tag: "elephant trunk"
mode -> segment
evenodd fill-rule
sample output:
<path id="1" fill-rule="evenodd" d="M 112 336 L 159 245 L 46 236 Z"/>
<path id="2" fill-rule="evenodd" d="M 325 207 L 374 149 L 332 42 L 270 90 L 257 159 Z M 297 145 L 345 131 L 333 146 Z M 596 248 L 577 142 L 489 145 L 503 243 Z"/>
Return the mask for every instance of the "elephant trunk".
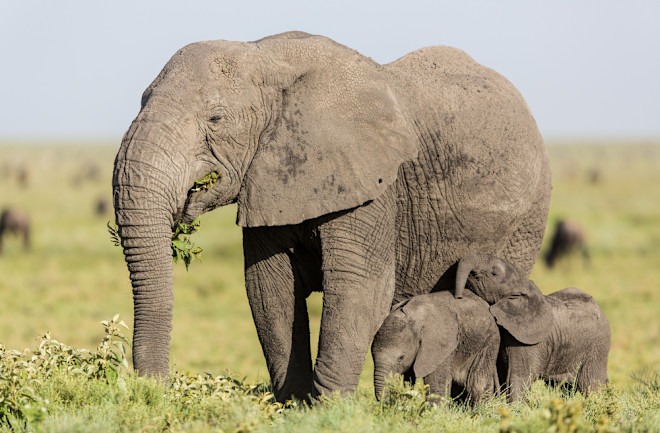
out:
<path id="1" fill-rule="evenodd" d="M 147 215 L 149 211 L 130 210 L 124 217 L 120 216 L 123 211 L 118 208 L 117 219 L 122 243 L 133 289 L 134 313 L 133 352 L 133 365 L 140 375 L 165 376 L 168 372 L 170 334 L 172 326 L 173 292 L 173 277 L 171 243 L 171 226 L 163 217 L 159 222 L 154 216 L 148 225 L 140 226 L 133 222 L 142 219 L 139 214 Z"/>
<path id="2" fill-rule="evenodd" d="M 134 310 L 133 355 L 134 367 L 140 375 L 159 376 L 164 377 L 168 374 L 170 333 L 172 326 L 173 296 L 173 271 L 171 242 L 174 217 L 181 200 L 185 200 L 185 192 L 178 191 L 186 182 L 177 176 L 187 176 L 187 165 L 175 148 L 171 130 L 160 134 L 153 121 L 139 124 L 142 112 L 126 134 L 116 159 L 113 180 L 113 190 L 116 221 L 133 288 Z"/>
<path id="3" fill-rule="evenodd" d="M 463 293 L 470 273 L 475 267 L 477 263 L 477 257 L 474 253 L 461 259 L 458 264 L 456 273 L 455 286 L 455 290 L 454 294 L 455 298 L 459 299 L 463 297 Z"/>
<path id="4" fill-rule="evenodd" d="M 374 370 L 374 384 L 375 396 L 378 401 L 382 399 L 386 399 L 387 397 L 385 389 L 385 379 L 388 377 L 389 371 L 386 367 L 378 366 Z M 383 394 L 385 391 L 385 395 Z"/>

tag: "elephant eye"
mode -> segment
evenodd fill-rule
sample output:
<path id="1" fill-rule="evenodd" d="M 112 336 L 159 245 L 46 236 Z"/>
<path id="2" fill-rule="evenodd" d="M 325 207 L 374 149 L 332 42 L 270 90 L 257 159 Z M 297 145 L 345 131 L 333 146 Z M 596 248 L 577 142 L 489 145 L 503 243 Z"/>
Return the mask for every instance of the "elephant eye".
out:
<path id="1" fill-rule="evenodd" d="M 505 274 L 505 271 L 504 267 L 499 264 L 495 264 L 497 265 L 494 265 L 491 271 L 492 276 L 496 277 Z"/>
<path id="2" fill-rule="evenodd" d="M 405 356 L 403 354 L 401 355 L 397 358 L 398 363 L 399 362 L 402 362 L 404 360 Z"/>
<path id="3" fill-rule="evenodd" d="M 217 114 L 209 117 L 209 121 L 212 123 L 219 123 L 222 119 L 223 118 L 222 115 Z"/>

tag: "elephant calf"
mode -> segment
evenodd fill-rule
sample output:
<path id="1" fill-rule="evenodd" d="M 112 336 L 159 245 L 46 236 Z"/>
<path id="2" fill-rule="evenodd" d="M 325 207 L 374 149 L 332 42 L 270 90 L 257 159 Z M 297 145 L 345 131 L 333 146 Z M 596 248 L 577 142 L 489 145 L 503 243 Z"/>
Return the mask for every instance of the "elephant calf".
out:
<path id="1" fill-rule="evenodd" d="M 448 290 L 434 293 L 415 296 L 397 305 L 386 318 L 376 335 L 372 347 L 374 366 L 374 381 L 376 396 L 380 400 L 384 385 L 384 379 L 391 373 L 403 374 L 411 378 L 423 378 L 433 394 L 448 395 L 452 384 L 465 389 L 465 397 L 474 403 L 495 392 L 499 387 L 496 363 L 500 340 L 498 328 L 488 309 L 488 304 L 473 294 L 468 294 L 463 300 L 456 300 Z"/>
<path id="2" fill-rule="evenodd" d="M 491 305 L 490 311 L 500 328 L 501 345 L 498 360 L 500 379 L 506 379 L 508 401 L 514 401 L 520 398 L 533 380 L 543 379 L 549 382 L 575 383 L 578 391 L 586 395 L 601 385 L 607 383 L 607 362 L 610 345 L 610 327 L 607 319 L 593 298 L 577 288 L 569 288 L 544 296 L 533 282 L 525 278 L 517 267 L 504 260 L 489 254 L 474 254 L 462 259 L 459 263 L 456 278 L 455 297 L 460 298 L 469 294 L 469 300 L 473 293 L 464 291 L 466 286 Z"/>
<path id="3" fill-rule="evenodd" d="M 6 235 L 11 233 L 12 234 L 19 235 L 22 239 L 23 245 L 25 250 L 29 250 L 30 246 L 30 221 L 27 214 L 14 208 L 5 208 L 0 215 L 0 254 L 2 254 L 3 248 L 3 241 Z"/>

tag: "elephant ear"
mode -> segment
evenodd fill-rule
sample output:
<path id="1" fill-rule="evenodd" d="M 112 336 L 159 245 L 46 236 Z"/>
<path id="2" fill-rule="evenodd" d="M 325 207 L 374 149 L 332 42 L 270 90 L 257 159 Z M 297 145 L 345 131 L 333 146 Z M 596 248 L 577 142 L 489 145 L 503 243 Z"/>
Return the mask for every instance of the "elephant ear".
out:
<path id="1" fill-rule="evenodd" d="M 507 330 L 515 339 L 524 344 L 537 344 L 548 337 L 553 327 L 554 319 L 551 306 L 544 296 L 533 282 L 529 281 L 526 290 L 503 299 L 491 306 L 490 310 L 498 325 Z"/>
<path id="2" fill-rule="evenodd" d="M 416 378 L 423 378 L 436 371 L 441 364 L 445 363 L 451 354 L 455 351 L 458 346 L 458 326 L 455 320 L 440 320 L 436 317 L 434 312 L 429 311 L 424 320 L 419 332 L 420 338 L 420 346 L 413 364 L 413 370 Z"/>
<path id="3" fill-rule="evenodd" d="M 294 59 L 291 55 L 285 59 L 285 67 L 294 72 L 282 89 L 278 117 L 274 119 L 272 131 L 262 138 L 246 175 L 238 201 L 238 224 L 247 227 L 295 224 L 323 215 L 356 207 L 380 196 L 396 180 L 399 164 L 417 155 L 416 142 L 387 79 L 388 74 L 381 66 L 354 51 L 326 39 L 312 36 L 302 39 L 277 39 L 265 41 L 272 45 L 297 45 L 285 52 L 305 52 Z"/>

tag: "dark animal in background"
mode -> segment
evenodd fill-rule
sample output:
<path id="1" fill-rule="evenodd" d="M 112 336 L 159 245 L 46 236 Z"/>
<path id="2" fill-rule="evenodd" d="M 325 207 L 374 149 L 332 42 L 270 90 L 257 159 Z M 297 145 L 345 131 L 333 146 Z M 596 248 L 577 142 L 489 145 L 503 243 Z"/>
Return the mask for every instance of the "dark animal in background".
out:
<path id="1" fill-rule="evenodd" d="M 110 205 L 109 200 L 104 198 L 100 198 L 96 201 L 95 206 L 95 214 L 98 216 L 104 216 L 109 213 Z"/>
<path id="2" fill-rule="evenodd" d="M 586 239 L 586 234 L 583 228 L 577 223 L 563 219 L 559 219 L 556 223 L 550 246 L 544 257 L 544 261 L 549 268 L 553 268 L 558 260 L 573 253 L 579 252 L 583 258 L 586 265 L 590 262 L 590 257 Z"/>
<path id="3" fill-rule="evenodd" d="M 0 253 L 2 255 L 4 238 L 8 234 L 12 234 L 20 236 L 22 240 L 24 249 L 27 251 L 30 247 L 30 223 L 29 216 L 25 213 L 19 210 L 12 208 L 5 208 L 0 215 Z"/>
<path id="4" fill-rule="evenodd" d="M 510 263 L 492 255 L 478 253 L 463 258 L 459 263 L 456 276 L 455 297 L 463 297 L 466 284 L 470 290 L 490 304 L 490 311 L 500 328 L 501 339 L 498 366 L 500 382 L 506 384 L 508 402 L 521 398 L 534 380 L 541 379 L 553 383 L 575 384 L 578 391 L 586 395 L 607 382 L 607 363 L 611 338 L 608 320 L 592 297 L 576 288 L 569 288 L 544 296 L 533 282 L 524 277 L 518 268 Z"/>
<path id="5" fill-rule="evenodd" d="M 83 164 L 75 175 L 71 179 L 71 183 L 75 186 L 79 186 L 86 183 L 95 183 L 100 181 L 102 177 L 102 171 L 98 164 L 93 163 L 88 161 Z"/>
<path id="6" fill-rule="evenodd" d="M 30 176 L 28 168 L 24 166 L 22 166 L 17 170 L 16 175 L 16 180 L 20 188 L 25 188 L 29 186 Z"/>
<path id="7" fill-rule="evenodd" d="M 30 181 L 30 172 L 27 165 L 24 163 L 17 163 L 9 161 L 4 161 L 0 167 L 0 179 L 9 181 L 16 184 L 20 188 L 28 188 Z"/>
<path id="8" fill-rule="evenodd" d="M 602 173 L 600 168 L 594 167 L 588 170 L 588 179 L 591 184 L 597 184 L 601 182 L 602 178 Z"/>
<path id="9" fill-rule="evenodd" d="M 456 300 L 449 290 L 415 296 L 398 304 L 387 317 L 375 337 L 372 347 L 374 366 L 374 385 L 376 396 L 379 400 L 384 392 L 384 379 L 391 373 L 402 374 L 409 379 L 422 378 L 432 394 L 447 396 L 454 386 L 459 394 L 453 395 L 464 397 L 473 404 L 498 391 L 497 359 L 500 339 L 498 327 L 490 313 L 488 304 L 472 293 L 467 293 L 464 299 Z"/>

